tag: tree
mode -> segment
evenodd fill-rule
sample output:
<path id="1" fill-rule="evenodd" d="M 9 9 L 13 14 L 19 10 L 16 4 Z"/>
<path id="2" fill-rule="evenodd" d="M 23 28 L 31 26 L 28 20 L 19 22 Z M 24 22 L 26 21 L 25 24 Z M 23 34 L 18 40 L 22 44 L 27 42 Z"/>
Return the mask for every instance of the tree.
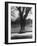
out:
<path id="1" fill-rule="evenodd" d="M 21 28 L 20 32 L 22 33 L 26 23 L 26 17 L 27 17 L 29 12 L 31 8 L 32 7 L 26 7 L 26 12 L 23 18 L 23 15 L 25 7 L 20 7 L 18 8 L 20 13 L 20 19 L 21 17 L 20 22 Z"/>

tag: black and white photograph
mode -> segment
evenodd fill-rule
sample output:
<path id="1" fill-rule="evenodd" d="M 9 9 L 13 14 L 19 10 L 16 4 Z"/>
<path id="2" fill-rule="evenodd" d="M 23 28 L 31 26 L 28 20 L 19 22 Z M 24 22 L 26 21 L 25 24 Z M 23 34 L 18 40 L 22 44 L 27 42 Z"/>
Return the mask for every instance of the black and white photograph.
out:
<path id="1" fill-rule="evenodd" d="M 26 43 L 31 42 L 35 42 L 35 31 L 36 33 L 35 25 L 35 21 L 36 17 L 35 19 L 36 13 L 35 14 L 36 9 L 35 11 L 35 5 L 37 4 L 33 3 L 32 4 L 26 3 L 17 3 L 9 2 L 5 2 L 5 6 L 6 4 L 5 9 L 6 13 L 5 11 L 6 19 L 7 24 L 6 22 L 7 25 L 6 26 L 7 31 L 6 29 L 6 36 L 4 37 L 8 37 L 4 39 L 6 39 L 6 42 L 11 43 L 24 43 L 22 42 Z"/>
<path id="2" fill-rule="evenodd" d="M 32 7 L 16 7 L 18 6 L 14 7 L 16 6 L 12 7 L 11 5 L 11 39 L 15 39 L 26 38 L 24 39 L 28 38 L 26 39 L 31 38 L 32 38 L 32 34 L 31 36 L 32 30 Z M 29 34 L 30 34 L 30 35 L 29 36 Z"/>

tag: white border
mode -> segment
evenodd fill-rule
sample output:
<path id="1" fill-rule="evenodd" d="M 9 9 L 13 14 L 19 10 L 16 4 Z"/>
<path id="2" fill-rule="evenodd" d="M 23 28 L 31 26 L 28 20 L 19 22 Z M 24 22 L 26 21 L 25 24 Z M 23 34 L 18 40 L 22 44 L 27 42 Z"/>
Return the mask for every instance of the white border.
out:
<path id="1" fill-rule="evenodd" d="M 8 4 L 8 43 L 13 43 L 20 42 L 24 42 L 35 41 L 35 5 L 25 4 Z M 33 29 L 32 35 L 32 39 L 23 39 L 15 40 L 11 40 L 11 8 L 10 10 L 11 6 L 16 6 L 27 7 L 32 7 L 32 14 L 33 20 L 33 24 L 32 31 Z"/>

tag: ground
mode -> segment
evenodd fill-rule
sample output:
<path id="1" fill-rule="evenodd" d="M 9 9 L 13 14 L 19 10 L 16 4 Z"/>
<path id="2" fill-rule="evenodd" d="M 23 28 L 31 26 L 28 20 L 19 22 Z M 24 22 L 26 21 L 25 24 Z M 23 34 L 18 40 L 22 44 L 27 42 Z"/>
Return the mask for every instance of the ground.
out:
<path id="1" fill-rule="evenodd" d="M 28 24 L 25 25 L 27 26 L 25 26 L 23 31 L 24 33 L 19 34 L 21 33 L 19 33 L 21 28 L 19 23 L 19 25 L 12 25 L 11 30 L 11 37 L 12 39 L 16 39 L 20 38 L 18 39 L 23 38 L 32 38 L 32 23 Z M 14 26 L 14 27 L 13 28 L 13 26 Z"/>

